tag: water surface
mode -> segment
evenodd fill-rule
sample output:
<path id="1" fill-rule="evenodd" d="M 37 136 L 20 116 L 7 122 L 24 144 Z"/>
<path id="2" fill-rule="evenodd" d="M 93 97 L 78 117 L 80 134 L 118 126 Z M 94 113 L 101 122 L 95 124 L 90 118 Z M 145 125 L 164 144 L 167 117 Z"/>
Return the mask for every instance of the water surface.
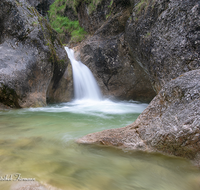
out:
<path id="1" fill-rule="evenodd" d="M 53 105 L 43 108 L 34 108 L 15 110 L 0 111 L 0 164 L 1 168 L 0 173 L 1 176 L 20 173 L 22 177 L 29 178 L 34 178 L 43 184 L 47 184 L 65 190 L 199 190 L 200 176 L 200 172 L 195 168 L 186 160 L 179 158 L 165 156 L 158 154 L 149 154 L 141 152 L 126 152 L 112 148 L 87 145 L 78 145 L 73 141 L 76 139 L 90 133 L 106 129 L 123 127 L 133 122 L 144 109 L 147 105 L 132 101 L 128 102 L 112 102 L 108 100 L 99 101 L 81 100 L 68 103 Z M 1 190 L 9 190 L 12 182 L 0 181 Z"/>

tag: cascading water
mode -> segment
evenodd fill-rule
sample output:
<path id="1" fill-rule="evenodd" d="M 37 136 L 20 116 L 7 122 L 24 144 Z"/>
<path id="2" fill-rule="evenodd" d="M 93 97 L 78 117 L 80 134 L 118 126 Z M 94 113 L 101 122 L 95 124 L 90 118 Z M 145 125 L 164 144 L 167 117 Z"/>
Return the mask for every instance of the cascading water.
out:
<path id="1" fill-rule="evenodd" d="M 74 89 L 75 100 L 86 99 L 94 100 L 98 101 L 102 99 L 102 96 L 100 90 L 94 77 L 92 73 L 86 65 L 85 65 L 80 61 L 75 60 L 74 54 L 73 50 L 68 48 L 69 47 L 65 47 L 65 49 L 71 62 L 73 71 Z"/>

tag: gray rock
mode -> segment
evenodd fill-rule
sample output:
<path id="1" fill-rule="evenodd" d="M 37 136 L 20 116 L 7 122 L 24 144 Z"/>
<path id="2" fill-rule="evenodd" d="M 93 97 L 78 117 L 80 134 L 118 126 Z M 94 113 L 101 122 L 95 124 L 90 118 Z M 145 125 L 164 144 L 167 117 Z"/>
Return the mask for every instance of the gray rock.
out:
<path id="1" fill-rule="evenodd" d="M 0 5 L 2 7 L 0 11 L 0 57 L 0 102 L 11 107 L 26 107 L 45 106 L 47 97 L 52 102 L 57 102 L 63 94 L 55 96 L 54 92 L 59 88 L 66 88 L 70 83 L 72 76 L 68 75 L 68 78 L 62 79 L 67 67 L 69 61 L 65 51 L 60 41 L 57 37 L 57 33 L 53 30 L 44 18 L 40 16 L 38 12 L 25 1 L 21 0 L 22 1 L 1 0 Z M 64 80 L 65 86 L 59 84 L 64 82 L 61 80 Z M 68 94 L 72 93 L 69 88 Z M 64 101 L 68 101 L 66 97 Z M 65 90 L 62 92 L 66 94 Z"/>
<path id="2" fill-rule="evenodd" d="M 85 136 L 77 141 L 80 143 L 94 143 L 115 146 L 122 148 L 135 149 L 153 151 L 157 151 L 173 155 L 184 157 L 195 161 L 196 164 L 200 164 L 200 159 L 199 155 L 200 149 L 200 77 L 200 70 L 194 70 L 181 75 L 167 83 L 149 105 L 137 119 L 134 123 L 126 127 L 118 129 L 113 129 L 91 134 Z"/>
<path id="3" fill-rule="evenodd" d="M 137 0 L 134 5 L 132 16 L 128 19 L 125 36 L 134 59 L 144 70 L 150 76 L 151 82 L 157 94 L 163 86 L 172 79 L 177 77 L 183 73 L 200 68 L 200 0 L 187 0 L 183 1 L 175 0 L 166 0 L 152 1 L 148 0 L 142 1 Z"/>

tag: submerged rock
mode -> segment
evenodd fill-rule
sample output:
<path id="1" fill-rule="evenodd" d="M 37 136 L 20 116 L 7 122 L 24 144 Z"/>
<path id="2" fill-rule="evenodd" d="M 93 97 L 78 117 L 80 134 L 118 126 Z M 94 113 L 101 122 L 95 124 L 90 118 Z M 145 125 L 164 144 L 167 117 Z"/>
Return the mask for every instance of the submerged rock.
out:
<path id="1" fill-rule="evenodd" d="M 87 135 L 84 137 L 77 140 L 78 143 L 94 143 L 114 146 L 122 148 L 145 150 L 154 151 L 158 151 L 169 154 L 184 157 L 195 161 L 196 164 L 200 164 L 200 108 L 200 70 L 194 70 L 181 75 L 167 83 L 133 124 L 123 128 L 107 130 L 100 132 Z"/>
<path id="2" fill-rule="evenodd" d="M 72 93 L 72 76 L 69 71 L 67 76 L 66 70 L 69 63 L 68 57 L 60 41 L 57 37 L 57 33 L 53 30 L 44 18 L 40 16 L 38 12 L 25 1 L 21 0 L 16 1 L 8 0 L 1 0 L 0 4 L 1 8 L 0 13 L 0 89 L 0 102 L 7 106 L 20 108 L 21 107 L 30 107 L 45 106 L 47 101 L 52 102 L 67 101 Z M 68 97 L 64 95 L 69 94 Z"/>

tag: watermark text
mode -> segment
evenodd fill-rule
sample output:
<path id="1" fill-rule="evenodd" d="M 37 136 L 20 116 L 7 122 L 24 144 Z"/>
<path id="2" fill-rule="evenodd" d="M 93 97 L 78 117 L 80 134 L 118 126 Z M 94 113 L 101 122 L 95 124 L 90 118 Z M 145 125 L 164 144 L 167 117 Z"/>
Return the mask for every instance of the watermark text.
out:
<path id="1" fill-rule="evenodd" d="M 35 181 L 35 178 L 22 178 L 21 174 L 19 173 L 14 173 L 16 174 L 12 174 L 8 175 L 9 174 L 2 176 L 0 176 L 0 181 Z"/>

